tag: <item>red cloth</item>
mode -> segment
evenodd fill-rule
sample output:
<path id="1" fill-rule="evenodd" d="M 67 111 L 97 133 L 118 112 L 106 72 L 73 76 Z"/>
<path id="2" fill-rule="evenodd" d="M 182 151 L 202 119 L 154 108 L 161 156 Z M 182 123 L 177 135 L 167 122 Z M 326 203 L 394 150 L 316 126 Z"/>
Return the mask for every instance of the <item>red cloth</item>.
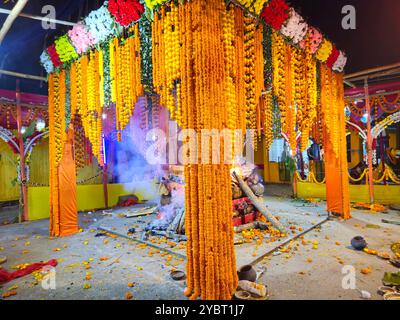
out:
<path id="1" fill-rule="evenodd" d="M 10 272 L 6 271 L 8 270 L 0 269 L 0 285 L 8 282 L 13 280 L 30 274 L 36 271 L 41 269 L 46 266 L 50 266 L 54 267 L 58 264 L 57 260 L 53 259 L 45 263 L 35 263 L 30 265 L 24 269 L 15 271 L 16 272 Z"/>
<path id="2" fill-rule="evenodd" d="M 133 199 L 129 199 L 125 201 L 122 205 L 122 207 L 128 207 L 133 206 L 139 203 L 135 200 Z"/>

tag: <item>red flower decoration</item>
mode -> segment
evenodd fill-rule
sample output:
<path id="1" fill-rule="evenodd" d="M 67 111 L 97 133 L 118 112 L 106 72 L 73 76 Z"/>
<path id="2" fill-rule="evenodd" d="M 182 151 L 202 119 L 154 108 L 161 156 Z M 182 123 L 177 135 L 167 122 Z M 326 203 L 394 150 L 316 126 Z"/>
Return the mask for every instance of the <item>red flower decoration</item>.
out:
<path id="1" fill-rule="evenodd" d="M 287 19 L 289 18 L 289 7 L 287 3 L 283 0 L 272 0 L 269 4 L 268 6 L 264 7 L 263 11 L 262 11 L 261 15 L 267 24 L 271 25 L 275 30 L 279 30 Z"/>
<path id="2" fill-rule="evenodd" d="M 340 52 L 337 48 L 333 48 L 333 49 L 330 56 L 329 57 L 326 63 L 329 68 L 332 68 L 335 63 L 337 60 L 340 54 Z"/>
<path id="3" fill-rule="evenodd" d="M 110 0 L 108 4 L 108 9 L 111 14 L 120 25 L 124 26 L 128 26 L 133 22 L 139 20 L 141 16 L 145 10 L 144 5 L 138 2 L 138 0 Z"/>
<path id="4" fill-rule="evenodd" d="M 56 50 L 55 44 L 54 44 L 47 48 L 47 50 L 49 55 L 55 67 L 58 67 L 62 65 L 62 63 L 58 54 Z"/>

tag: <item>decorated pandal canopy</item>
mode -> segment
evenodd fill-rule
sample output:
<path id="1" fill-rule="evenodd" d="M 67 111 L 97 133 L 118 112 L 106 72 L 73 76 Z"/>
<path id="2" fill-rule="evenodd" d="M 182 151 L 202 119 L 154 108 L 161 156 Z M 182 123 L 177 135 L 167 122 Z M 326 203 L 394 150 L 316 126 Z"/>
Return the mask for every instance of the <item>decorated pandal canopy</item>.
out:
<path id="1" fill-rule="evenodd" d="M 47 97 L 23 93 L 21 94 L 22 112 L 21 117 L 22 125 L 28 127 L 32 122 L 41 121 L 48 123 L 47 104 Z M 6 90 L 0 90 L 0 127 L 10 130 L 15 130 L 17 127 L 17 122 L 18 118 L 16 104 L 16 94 L 14 91 Z"/>
<path id="2" fill-rule="evenodd" d="M 399 151 L 393 148 L 384 148 L 385 144 L 382 135 L 386 129 L 396 126 L 400 121 L 400 82 L 391 82 L 387 83 L 379 84 L 369 86 L 369 100 L 371 111 L 369 119 L 366 103 L 364 88 L 352 88 L 346 90 L 346 100 L 347 124 L 348 128 L 356 131 L 362 139 L 364 148 L 363 157 L 363 162 L 368 163 L 367 148 L 367 136 L 368 132 L 367 124 L 368 120 L 371 121 L 372 155 L 372 164 L 377 167 L 374 179 L 374 183 L 389 183 L 400 184 L 400 178 L 396 173 L 398 170 L 400 154 L 396 155 Z M 350 176 L 350 179 L 354 182 L 362 181 L 368 173 L 365 167 L 364 171 L 356 177 Z M 378 144 L 382 145 L 378 154 L 377 148 Z"/>
<path id="3" fill-rule="evenodd" d="M 315 28 L 308 25 L 300 15 L 283 0 L 259 1 L 239 1 L 205 0 L 179 1 L 146 0 L 144 5 L 136 1 L 110 0 L 46 49 L 41 56 L 42 64 L 49 73 L 49 83 L 51 236 L 61 236 L 76 233 L 76 201 L 73 183 L 64 177 L 73 176 L 71 136 L 76 118 L 82 123 L 86 137 L 91 141 L 93 152 L 101 164 L 103 127 L 102 114 L 109 109 L 115 110 L 115 131 L 120 141 L 122 131 L 131 120 L 138 98 L 144 95 L 157 95 L 161 106 L 166 108 L 182 129 L 193 129 L 197 132 L 206 129 L 255 130 L 254 140 L 265 136 L 265 148 L 269 148 L 274 138 L 282 135 L 287 138 L 293 154 L 307 147 L 309 136 L 317 137 L 325 144 L 328 198 L 328 210 L 349 218 L 348 188 L 344 117 L 343 71 L 347 57 Z M 237 286 L 236 261 L 233 243 L 231 173 L 232 166 L 224 163 L 211 164 L 211 152 L 206 160 L 187 162 L 184 171 L 186 184 L 187 284 L 185 295 L 193 299 L 230 299 Z M 184 160 L 199 160 L 197 150 L 201 150 L 203 138 L 199 137 L 193 146 L 188 135 Z M 225 147 L 223 143 L 219 146 L 223 155 Z M 299 144 L 297 138 L 300 133 L 301 137 Z"/>
<path id="4" fill-rule="evenodd" d="M 16 92 L 5 90 L 0 90 L 0 139 L 4 141 L 11 149 L 14 154 L 21 156 L 21 147 L 19 139 L 21 138 L 24 145 L 23 152 L 27 160 L 30 157 L 33 147 L 48 135 L 48 124 L 47 97 L 29 94 L 20 94 L 21 107 L 19 112 L 17 108 L 16 96 Z M 19 138 L 18 131 L 19 125 L 23 134 Z"/>

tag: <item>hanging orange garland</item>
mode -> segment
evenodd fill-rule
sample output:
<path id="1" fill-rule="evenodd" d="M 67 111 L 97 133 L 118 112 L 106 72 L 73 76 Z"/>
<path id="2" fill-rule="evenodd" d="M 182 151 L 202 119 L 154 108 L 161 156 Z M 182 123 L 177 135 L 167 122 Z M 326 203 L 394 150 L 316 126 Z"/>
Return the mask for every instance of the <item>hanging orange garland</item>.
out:
<path id="1" fill-rule="evenodd" d="M 256 63 L 255 65 L 256 57 L 255 34 L 256 28 L 254 19 L 248 15 L 245 15 L 244 21 L 245 25 L 245 32 L 244 45 L 245 55 L 244 59 L 245 63 L 245 82 L 246 96 L 247 128 L 255 130 L 257 127 L 256 123 L 257 119 L 257 115 L 256 111 L 258 100 L 257 101 L 256 82 Z"/>
<path id="2" fill-rule="evenodd" d="M 153 67 L 154 85 L 171 114 L 183 128 L 194 129 L 198 132 L 197 146 L 187 145 L 184 157 L 195 161 L 200 160 L 199 164 L 185 164 L 186 196 L 186 233 L 188 237 L 187 248 L 187 288 L 184 293 L 192 299 L 230 299 L 237 285 L 236 262 L 233 245 L 233 240 L 230 175 L 229 165 L 211 164 L 212 152 L 202 152 L 205 145 L 200 133 L 202 129 L 224 129 L 236 127 L 235 120 L 237 103 L 234 71 L 236 67 L 236 60 L 223 52 L 226 48 L 231 54 L 235 52 L 232 42 L 234 38 L 234 10 L 227 11 L 223 0 L 199 0 L 179 5 L 171 4 L 159 16 L 156 12 L 153 33 L 154 63 Z M 165 42 L 165 61 L 161 56 L 164 52 L 160 49 Z M 221 143 L 220 154 L 224 155 L 224 147 Z M 196 157 L 207 153 L 209 158 Z M 188 136 L 185 142 L 190 142 Z"/>
<path id="3" fill-rule="evenodd" d="M 272 90 L 269 90 L 262 96 L 261 101 L 261 109 L 263 122 L 262 124 L 264 136 L 264 146 L 266 151 L 269 151 L 274 139 L 273 132 L 273 109 L 272 107 L 273 103 Z"/>
<path id="4" fill-rule="evenodd" d="M 286 55 L 286 48 L 284 40 L 277 32 L 273 31 L 272 38 L 272 54 L 273 76 L 273 86 L 274 94 L 277 98 L 280 111 L 282 131 L 286 133 L 287 131 L 287 125 L 286 120 L 287 115 L 286 84 L 286 77 L 290 75 L 286 75 L 286 66 L 287 62 Z"/>
<path id="5" fill-rule="evenodd" d="M 321 65 L 321 107 L 323 122 L 326 127 L 326 130 L 335 155 L 339 158 L 339 125 L 337 119 L 339 112 L 340 100 L 338 90 L 339 85 L 336 78 L 335 74 L 325 65 Z"/>
<path id="6" fill-rule="evenodd" d="M 303 76 L 305 80 L 306 91 L 305 94 L 305 104 L 303 108 L 303 120 L 300 125 L 301 135 L 301 140 L 300 147 L 302 152 L 308 148 L 309 139 L 311 131 L 316 121 L 317 117 L 317 74 L 316 63 L 313 58 L 311 48 L 310 41 L 308 38 L 305 43 L 305 59 L 303 72 Z"/>
<path id="7" fill-rule="evenodd" d="M 246 127 L 246 98 L 245 81 L 244 50 L 244 35 L 245 31 L 244 26 L 244 13 L 242 9 L 238 7 L 234 7 L 235 21 L 235 53 L 236 57 L 235 66 L 235 80 L 236 96 L 237 104 L 236 108 L 237 112 L 237 128 L 242 130 L 244 134 Z"/>
<path id="8" fill-rule="evenodd" d="M 112 99 L 115 103 L 116 113 L 116 124 L 118 136 L 118 140 L 121 141 L 121 134 L 130 121 L 135 109 L 136 104 L 139 98 L 144 92 L 143 86 L 141 82 L 141 62 L 140 49 L 139 28 L 137 23 L 128 31 L 132 34 L 126 39 L 122 39 L 114 38 L 110 45 L 110 72 L 112 80 L 111 87 Z"/>

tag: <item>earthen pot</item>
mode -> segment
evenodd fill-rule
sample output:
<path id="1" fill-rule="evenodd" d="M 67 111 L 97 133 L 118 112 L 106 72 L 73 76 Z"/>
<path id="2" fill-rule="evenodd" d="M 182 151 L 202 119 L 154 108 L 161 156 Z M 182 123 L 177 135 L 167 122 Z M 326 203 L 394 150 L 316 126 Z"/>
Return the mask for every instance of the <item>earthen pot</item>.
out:
<path id="1" fill-rule="evenodd" d="M 245 280 L 253 282 L 255 282 L 257 278 L 257 274 L 253 267 L 250 265 L 247 265 L 243 266 L 239 269 L 238 274 L 239 280 Z"/>
<path id="2" fill-rule="evenodd" d="M 367 244 L 364 238 L 360 236 L 359 236 L 352 238 L 351 243 L 352 247 L 356 250 L 361 251 L 367 247 Z"/>

